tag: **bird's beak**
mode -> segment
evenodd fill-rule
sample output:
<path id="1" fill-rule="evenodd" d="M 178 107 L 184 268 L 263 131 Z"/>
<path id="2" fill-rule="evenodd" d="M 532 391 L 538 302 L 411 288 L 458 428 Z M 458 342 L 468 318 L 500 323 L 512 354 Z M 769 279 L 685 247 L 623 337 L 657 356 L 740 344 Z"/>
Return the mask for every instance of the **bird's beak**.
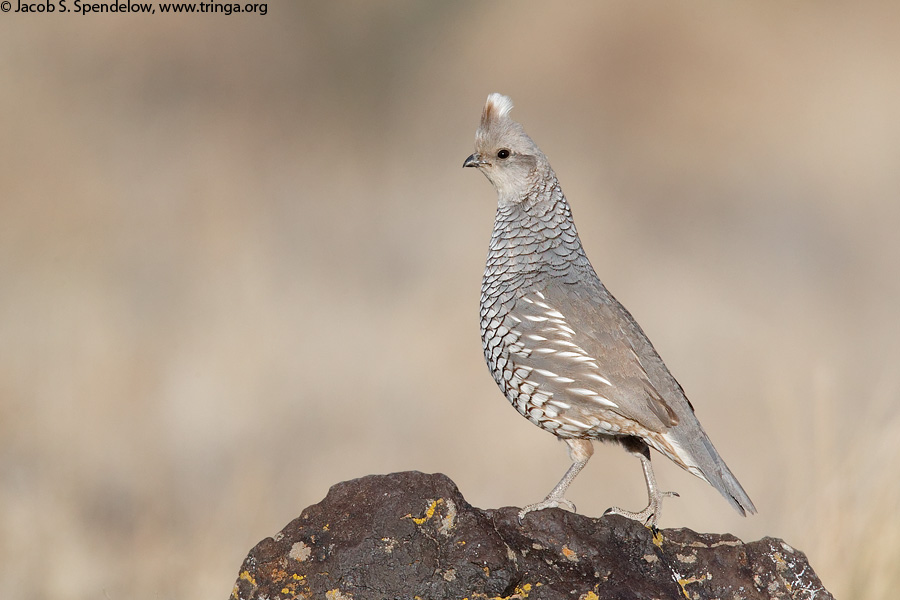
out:
<path id="1" fill-rule="evenodd" d="M 478 167 L 489 164 L 489 163 L 481 158 L 480 154 L 474 153 L 467 158 L 464 162 L 463 167 Z"/>

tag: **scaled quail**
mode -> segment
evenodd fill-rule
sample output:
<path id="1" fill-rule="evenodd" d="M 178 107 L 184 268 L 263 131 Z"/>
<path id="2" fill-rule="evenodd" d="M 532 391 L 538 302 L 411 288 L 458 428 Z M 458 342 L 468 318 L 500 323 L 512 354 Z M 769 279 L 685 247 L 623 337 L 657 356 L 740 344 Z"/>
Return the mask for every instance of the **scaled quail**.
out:
<path id="1" fill-rule="evenodd" d="M 658 490 L 650 461 L 649 448 L 654 448 L 686 470 L 714 486 L 741 515 L 757 512 L 752 502 L 711 443 L 683 391 L 631 314 L 614 298 L 599 279 L 584 252 L 569 207 L 556 176 L 547 159 L 520 124 L 508 117 L 513 106 L 509 97 L 495 93 L 488 96 L 476 135 L 475 151 L 462 166 L 478 168 L 495 187 L 499 199 L 481 290 L 480 321 L 484 355 L 491 374 L 512 405 L 528 420 L 566 442 L 573 464 L 544 500 L 521 509 L 520 518 L 532 511 L 561 506 L 575 511 L 574 505 L 563 495 L 593 453 L 592 440 L 616 441 L 641 460 L 649 498 L 648 506 L 637 513 L 614 507 L 607 510 L 656 527 L 663 497 L 678 495 Z"/>

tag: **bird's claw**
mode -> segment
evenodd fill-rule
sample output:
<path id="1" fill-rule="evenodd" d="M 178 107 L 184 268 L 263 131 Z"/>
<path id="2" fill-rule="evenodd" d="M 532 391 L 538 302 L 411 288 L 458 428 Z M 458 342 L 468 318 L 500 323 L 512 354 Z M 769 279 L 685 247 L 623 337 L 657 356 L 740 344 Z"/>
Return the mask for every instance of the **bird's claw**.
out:
<path id="1" fill-rule="evenodd" d="M 656 527 L 658 507 L 651 504 L 644 509 L 637 512 L 629 511 L 616 507 L 609 508 L 604 512 L 604 516 L 612 514 L 616 514 L 641 523 L 652 528 Z"/>
<path id="2" fill-rule="evenodd" d="M 554 497 L 549 496 L 542 501 L 522 508 L 518 514 L 518 520 L 521 523 L 525 516 L 530 512 L 547 509 L 548 508 L 562 508 L 574 513 L 576 512 L 576 508 L 573 502 L 563 497 L 554 498 Z"/>
<path id="3" fill-rule="evenodd" d="M 663 497 L 680 497 L 677 492 L 669 491 L 666 492 L 659 492 L 652 497 L 647 507 L 640 511 L 636 512 L 629 511 L 616 507 L 609 508 L 604 512 L 604 516 L 611 514 L 617 514 L 636 521 L 640 522 L 655 531 Z"/>

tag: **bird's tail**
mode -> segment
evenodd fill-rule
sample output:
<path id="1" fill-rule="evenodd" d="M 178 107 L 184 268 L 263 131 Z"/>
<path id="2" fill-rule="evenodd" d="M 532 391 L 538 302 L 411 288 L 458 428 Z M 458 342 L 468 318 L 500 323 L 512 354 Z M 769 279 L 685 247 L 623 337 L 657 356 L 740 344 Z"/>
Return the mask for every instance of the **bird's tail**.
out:
<path id="1" fill-rule="evenodd" d="M 737 479 L 730 470 L 711 442 L 700 424 L 696 421 L 696 430 L 686 432 L 683 425 L 677 426 L 665 433 L 656 434 L 653 441 L 660 444 L 652 444 L 656 449 L 665 454 L 680 466 L 700 478 L 706 481 L 721 493 L 724 498 L 743 516 L 757 512 L 753 503 Z"/>

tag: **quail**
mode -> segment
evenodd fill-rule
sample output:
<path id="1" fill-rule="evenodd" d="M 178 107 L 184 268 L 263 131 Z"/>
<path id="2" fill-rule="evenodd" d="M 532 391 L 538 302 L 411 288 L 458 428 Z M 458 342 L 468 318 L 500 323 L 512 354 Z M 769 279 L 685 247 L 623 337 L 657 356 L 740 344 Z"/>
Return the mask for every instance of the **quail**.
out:
<path id="1" fill-rule="evenodd" d="M 480 325 L 484 355 L 493 378 L 514 408 L 532 423 L 566 441 L 572 465 L 543 501 L 524 507 L 519 518 L 532 511 L 559 506 L 576 510 L 564 493 L 593 454 L 593 440 L 618 442 L 641 461 L 649 499 L 647 508 L 634 512 L 615 507 L 606 510 L 656 527 L 663 498 L 677 493 L 659 491 L 650 462 L 650 447 L 717 489 L 741 515 L 756 513 L 755 506 L 714 447 L 694 413 L 694 409 L 640 326 L 599 280 L 582 247 L 569 206 L 549 161 L 520 124 L 508 117 L 513 105 L 509 97 L 494 92 L 487 99 L 476 134 L 475 151 L 462 165 L 479 169 L 496 188 L 498 203 L 481 290 Z"/>

